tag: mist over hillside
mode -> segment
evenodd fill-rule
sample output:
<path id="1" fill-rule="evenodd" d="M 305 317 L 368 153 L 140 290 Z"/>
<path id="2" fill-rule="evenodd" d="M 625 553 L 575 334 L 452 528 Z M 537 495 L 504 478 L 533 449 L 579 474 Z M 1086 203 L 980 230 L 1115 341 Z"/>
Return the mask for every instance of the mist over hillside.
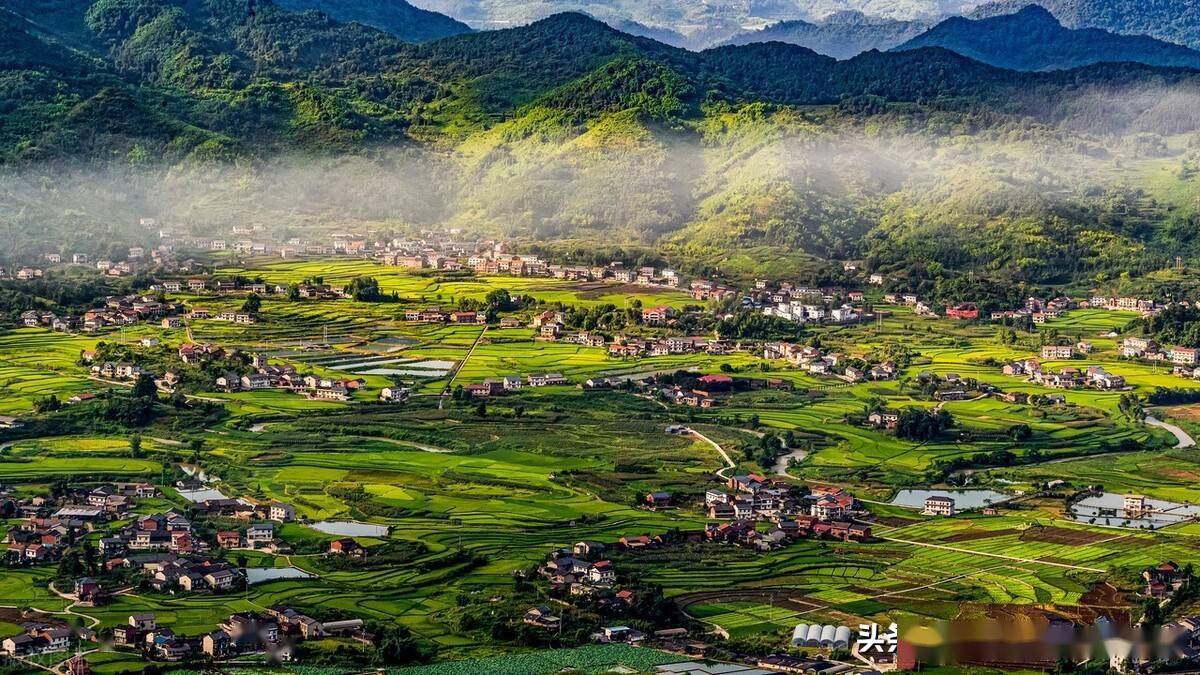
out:
<path id="1" fill-rule="evenodd" d="M 51 0 L 0 15 L 7 48 L 0 56 L 5 106 L 0 127 L 0 233 L 19 243 L 9 255 L 34 252 L 89 231 L 150 238 L 134 226 L 142 216 L 189 231 L 214 232 L 257 221 L 277 232 L 371 231 L 447 225 L 529 241 L 626 243 L 660 248 L 681 265 L 729 269 L 748 275 L 765 265 L 794 269 L 818 260 L 866 257 L 895 269 L 919 261 L 1010 278 L 1043 281 L 1077 275 L 1110 275 L 1192 252 L 1194 223 L 1200 71 L 1130 64 L 1099 64 L 1062 72 L 1022 73 L 990 66 L 940 48 L 866 53 L 843 62 L 795 45 L 764 43 L 692 52 L 617 31 L 583 14 L 563 14 L 517 29 L 469 33 L 413 45 L 375 28 L 257 1 L 255 8 L 212 0 L 131 7 L 100 0 L 76 18 Z"/>

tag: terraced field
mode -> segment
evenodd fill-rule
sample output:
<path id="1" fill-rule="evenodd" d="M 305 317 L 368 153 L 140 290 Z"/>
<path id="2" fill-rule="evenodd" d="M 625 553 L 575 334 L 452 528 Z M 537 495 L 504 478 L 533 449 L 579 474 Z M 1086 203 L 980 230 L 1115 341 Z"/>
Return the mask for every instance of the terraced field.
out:
<path id="1" fill-rule="evenodd" d="M 256 554 L 254 566 L 298 566 L 316 576 L 263 583 L 235 596 L 184 598 L 148 593 L 124 596 L 92 613 L 107 627 L 136 611 L 152 611 L 182 633 L 200 633 L 231 612 L 283 603 L 328 607 L 406 626 L 450 657 L 487 657 L 500 648 L 487 632 L 460 627 L 461 602 L 532 603 L 513 589 L 512 572 L 537 564 L 548 551 L 582 540 L 617 541 L 621 536 L 701 529 L 707 520 L 698 505 L 724 462 L 707 442 L 664 432 L 668 424 L 687 423 L 731 453 L 740 472 L 763 470 L 753 458 L 762 433 L 791 431 L 807 456 L 784 482 L 845 484 L 876 513 L 876 542 L 800 541 L 771 553 L 706 544 L 612 555 L 619 572 L 658 586 L 696 618 L 719 626 L 736 638 L 784 640 L 794 623 L 880 621 L 903 617 L 948 617 L 992 604 L 1079 606 L 1100 580 L 1128 584 L 1146 564 L 1191 558 L 1200 525 L 1189 523 L 1154 532 L 1091 527 L 1066 520 L 1061 496 L 1021 500 L 998 516 L 967 515 L 934 519 L 886 504 L 898 487 L 922 487 L 935 461 L 1004 450 L 1019 458 L 1015 466 L 980 469 L 970 476 L 978 485 L 1012 494 L 1056 478 L 1175 501 L 1200 501 L 1200 462 L 1188 451 L 1169 450 L 1169 435 L 1130 420 L 1118 411 L 1118 392 L 1067 391 L 1068 405 L 1034 407 L 988 398 L 944 404 L 957 421 L 954 430 L 926 443 L 848 422 L 877 400 L 892 408 L 936 406 L 913 385 L 921 373 L 958 374 L 1010 391 L 1051 392 L 1000 373 L 999 362 L 1034 355 L 1034 335 L 1001 345 L 992 326 L 923 319 L 900 307 L 875 325 L 814 329 L 826 349 L 862 358 L 902 345 L 912 356 L 896 381 L 854 384 L 810 374 L 749 351 L 727 356 L 683 355 L 632 360 L 611 359 L 603 349 L 538 340 L 530 328 L 488 328 L 467 358 L 483 327 L 409 324 L 400 319 L 404 306 L 454 303 L 501 287 L 558 302 L 687 302 L 680 292 L 579 287 L 545 280 L 501 278 L 444 282 L 359 260 L 334 263 L 272 263 L 254 271 L 277 283 L 319 274 L 335 284 L 369 273 L 403 298 L 401 303 L 263 301 L 262 321 L 252 327 L 201 319 L 190 323 L 192 338 L 257 352 L 324 377 L 362 377 L 368 385 L 351 403 L 322 402 L 279 391 L 202 394 L 226 408 L 202 428 L 182 426 L 165 406 L 146 429 L 77 425 L 70 434 L 14 435 L 0 450 L 0 481 L 33 495 L 60 477 L 155 480 L 191 457 L 190 440 L 203 439 L 201 463 L 230 495 L 293 503 L 302 521 L 282 527 L 281 536 L 300 551 L 320 551 L 332 537 L 304 524 L 322 520 L 351 520 L 390 526 L 387 537 L 360 539 L 371 548 L 398 541 L 421 542 L 428 550 L 404 564 L 331 571 L 309 552 L 287 558 Z M 680 370 L 787 380 L 795 391 L 758 389 L 726 397 L 712 410 L 687 409 L 621 392 L 592 393 L 572 386 L 531 389 L 479 405 L 434 397 L 459 365 L 456 383 L 557 371 L 571 380 Z M 79 337 L 21 328 L 0 334 L 0 414 L 29 416 L 33 397 L 108 389 L 77 363 L 79 351 L 121 334 Z M 1128 322 L 1124 315 L 1089 311 L 1069 314 L 1052 328 L 1094 343 L 1095 352 L 1068 365 L 1098 364 L 1127 377 L 1135 392 L 1189 384 L 1151 366 L 1118 359 L 1108 330 Z M 45 588 L 49 568 L 0 573 L 0 603 L 58 610 L 65 604 Z M 374 404 L 377 390 L 399 379 L 422 393 L 404 405 Z M 634 507 L 645 493 L 659 489 L 682 496 L 684 508 L 656 512 Z M 138 325 L 125 338 L 155 335 L 174 348 L 187 334 Z M 185 296 L 189 305 L 217 309 L 237 307 L 241 299 Z M 96 659 L 98 671 L 116 672 L 130 663 L 107 654 Z M 146 511 L 183 503 L 170 488 L 166 499 L 147 502 Z M 474 661 L 502 673 L 523 661 Z M 1017 425 L 1029 426 L 1031 437 L 1015 443 L 1008 432 Z M 140 433 L 142 456 L 131 457 L 130 435 Z"/>

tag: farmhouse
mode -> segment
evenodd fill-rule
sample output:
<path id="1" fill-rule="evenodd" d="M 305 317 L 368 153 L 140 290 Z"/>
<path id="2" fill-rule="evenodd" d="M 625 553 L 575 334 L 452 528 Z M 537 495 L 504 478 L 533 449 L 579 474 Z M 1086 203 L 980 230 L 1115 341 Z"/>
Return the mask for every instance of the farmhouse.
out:
<path id="1" fill-rule="evenodd" d="M 964 302 L 946 306 L 946 316 L 954 319 L 965 320 L 974 320 L 979 318 L 980 313 L 978 308 L 974 303 Z"/>
<path id="2" fill-rule="evenodd" d="M 1181 588 L 1187 582 L 1187 578 L 1176 563 L 1168 561 L 1142 571 L 1142 577 L 1146 584 L 1146 595 L 1152 598 L 1166 598 L 1171 596 Z"/>
<path id="3" fill-rule="evenodd" d="M 1128 337 L 1123 340 L 1121 351 L 1122 355 L 1128 357 L 1142 357 L 1150 353 L 1158 350 L 1157 344 L 1152 340 L 1146 338 L 1136 337 Z"/>
<path id="4" fill-rule="evenodd" d="M 553 614 L 550 608 L 544 605 L 529 609 L 524 615 L 522 619 L 523 623 L 537 627 L 553 630 L 557 630 L 561 624 L 561 618 Z"/>
<path id="5" fill-rule="evenodd" d="M 384 402 L 402 402 L 408 399 L 411 393 L 411 389 L 400 387 L 385 387 L 380 390 L 379 399 Z"/>
<path id="6" fill-rule="evenodd" d="M 1073 345 L 1044 345 L 1041 349 L 1041 358 L 1049 360 L 1068 360 L 1073 358 L 1075 353 Z"/>
<path id="7" fill-rule="evenodd" d="M 676 315 L 675 311 L 671 306 L 662 305 L 642 310 L 642 319 L 645 324 L 651 326 L 657 326 L 664 325 Z"/>
<path id="8" fill-rule="evenodd" d="M 939 495 L 933 495 L 925 498 L 923 513 L 927 515 L 944 516 L 953 516 L 955 513 L 955 500 L 951 497 Z"/>
<path id="9" fill-rule="evenodd" d="M 567 383 L 566 379 L 561 373 L 548 373 L 544 374 L 528 375 L 528 384 L 532 387 L 537 387 L 563 385 Z"/>
<path id="10" fill-rule="evenodd" d="M 892 411 L 877 411 L 870 414 L 867 419 L 870 424 L 877 427 L 889 429 L 893 429 L 897 426 L 899 418 L 899 414 Z"/>
<path id="11" fill-rule="evenodd" d="M 651 492 L 645 496 L 645 502 L 650 509 L 654 510 L 672 506 L 672 497 L 670 492 Z"/>
<path id="12" fill-rule="evenodd" d="M 1123 496 L 1123 509 L 1128 517 L 1136 517 L 1146 512 L 1147 508 L 1146 496 L 1131 494 Z"/>
<path id="13" fill-rule="evenodd" d="M 344 537 L 330 542 L 329 547 L 329 553 L 339 555 L 344 555 L 356 557 L 365 557 L 366 553 L 366 549 L 360 545 L 357 541 L 349 537 Z"/>
<path id="14" fill-rule="evenodd" d="M 1200 350 L 1194 348 L 1176 347 L 1170 350 L 1170 358 L 1173 363 L 1187 365 L 1196 365 L 1198 354 L 1200 354 Z"/>

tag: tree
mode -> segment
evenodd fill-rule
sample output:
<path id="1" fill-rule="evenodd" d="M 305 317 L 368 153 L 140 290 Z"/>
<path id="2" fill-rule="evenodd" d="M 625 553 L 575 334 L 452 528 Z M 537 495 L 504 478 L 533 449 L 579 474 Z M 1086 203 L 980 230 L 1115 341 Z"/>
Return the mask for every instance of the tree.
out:
<path id="1" fill-rule="evenodd" d="M 142 446 L 142 438 L 140 434 L 133 434 L 129 439 L 130 454 L 132 458 L 141 458 L 145 456 Z"/>
<path id="2" fill-rule="evenodd" d="M 44 397 L 35 398 L 33 401 L 33 411 L 37 413 L 52 412 L 61 409 L 62 405 L 56 395 L 52 393 Z"/>
<path id="3" fill-rule="evenodd" d="M 241 307 L 242 312 L 253 314 L 259 312 L 261 308 L 261 297 L 256 293 L 250 293 L 245 300 Z"/>
<path id="4" fill-rule="evenodd" d="M 362 302 L 371 302 L 380 300 L 383 296 L 381 292 L 379 283 L 374 277 L 366 276 L 360 276 L 351 280 L 347 290 L 354 300 Z"/>
<path id="5" fill-rule="evenodd" d="M 484 299 L 484 304 L 488 310 L 501 311 L 507 311 L 513 308 L 514 304 L 510 292 L 506 289 L 501 288 L 489 292 Z"/>
<path id="6" fill-rule="evenodd" d="M 378 633 L 375 655 L 375 661 L 380 664 L 397 665 L 426 660 L 427 656 L 416 642 L 408 628 L 401 626 L 396 626 L 384 629 Z"/>
<path id="7" fill-rule="evenodd" d="M 1032 436 L 1032 429 L 1026 424 L 1021 423 L 1013 426 L 1008 429 L 1008 434 L 1013 441 L 1020 442 L 1027 440 Z"/>
<path id="8" fill-rule="evenodd" d="M 157 387 L 152 376 L 147 373 L 142 373 L 136 380 L 132 393 L 135 398 L 144 398 L 155 399 L 157 392 Z"/>
<path id="9" fill-rule="evenodd" d="M 906 407 L 900 411 L 895 434 L 900 438 L 917 441 L 926 441 L 935 437 L 944 430 L 953 426 L 954 422 L 949 412 L 941 409 L 932 412 L 922 408 L 912 407 Z"/>

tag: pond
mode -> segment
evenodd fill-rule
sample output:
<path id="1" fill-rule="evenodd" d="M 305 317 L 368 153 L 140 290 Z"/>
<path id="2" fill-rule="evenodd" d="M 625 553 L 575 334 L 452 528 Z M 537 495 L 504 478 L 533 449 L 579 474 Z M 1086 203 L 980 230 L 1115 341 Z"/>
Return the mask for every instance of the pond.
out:
<path id="1" fill-rule="evenodd" d="M 997 504 L 1012 498 L 1012 496 L 996 491 L 983 489 L 963 490 L 917 490 L 910 489 L 899 491 L 891 504 L 908 508 L 923 509 L 927 498 L 933 496 L 945 496 L 955 499 L 955 509 L 959 511 L 971 509 L 982 508 L 991 504 Z"/>
<path id="2" fill-rule="evenodd" d="M 312 576 L 310 573 L 295 567 L 286 567 L 256 568 L 252 567 L 245 569 L 247 584 L 250 585 L 284 579 L 293 579 L 308 578 Z"/>
<path id="3" fill-rule="evenodd" d="M 386 537 L 391 529 L 387 526 L 353 521 L 321 521 L 309 525 L 314 529 L 324 533 L 339 536 L 362 537 L 374 537 L 379 538 Z"/>
<path id="4" fill-rule="evenodd" d="M 1141 512 L 1127 512 L 1124 507 L 1124 494 L 1104 493 L 1087 497 L 1073 505 L 1070 517 L 1077 522 L 1099 525 L 1145 529 L 1152 528 L 1156 529 L 1193 518 L 1200 517 L 1200 506 L 1157 500 L 1148 498 L 1144 500 L 1145 510 Z"/>

